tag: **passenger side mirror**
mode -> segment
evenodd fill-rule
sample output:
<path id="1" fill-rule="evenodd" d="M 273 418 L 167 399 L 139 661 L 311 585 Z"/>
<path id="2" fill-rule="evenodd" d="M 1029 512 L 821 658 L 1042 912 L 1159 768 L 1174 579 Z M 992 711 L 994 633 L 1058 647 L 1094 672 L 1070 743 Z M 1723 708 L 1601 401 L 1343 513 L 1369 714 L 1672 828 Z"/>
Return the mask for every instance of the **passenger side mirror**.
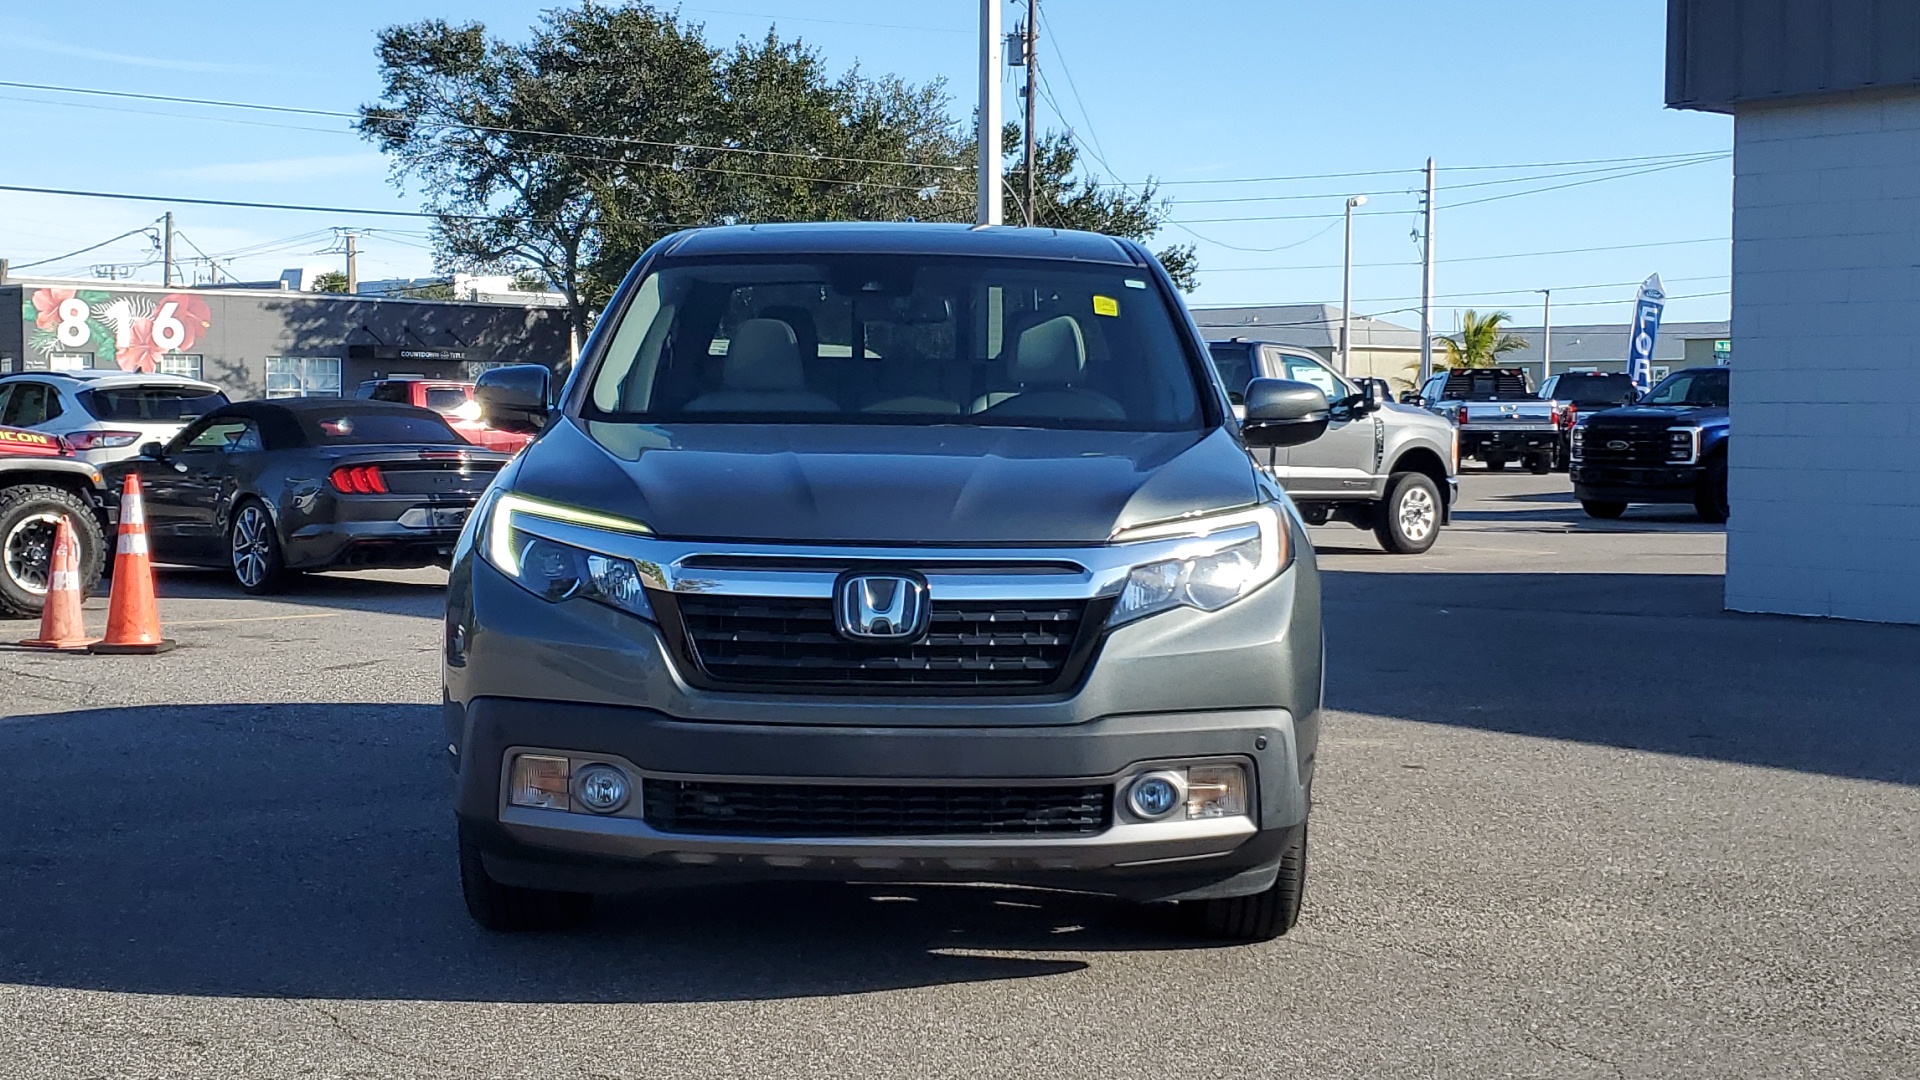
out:
<path id="1" fill-rule="evenodd" d="M 1311 442 L 1326 431 L 1330 418 L 1330 406 L 1326 393 L 1311 384 L 1281 379 L 1262 378 L 1253 380 L 1247 388 L 1243 437 L 1248 445 L 1254 447 L 1287 447 Z"/>
<path id="2" fill-rule="evenodd" d="M 159 461 L 165 459 L 165 449 L 163 444 L 157 441 L 150 441 L 141 445 L 138 452 L 140 457 L 144 459 Z"/>
<path id="3" fill-rule="evenodd" d="M 1370 412 L 1380 410 L 1390 399 L 1390 389 L 1383 379 L 1369 378 L 1360 381 L 1363 411 Z"/>
<path id="4" fill-rule="evenodd" d="M 492 428 L 511 433 L 536 434 L 544 428 L 548 417 L 552 372 L 543 365 L 530 364 L 502 367 L 483 372 L 476 381 L 472 399 L 478 403 L 482 421 Z"/>

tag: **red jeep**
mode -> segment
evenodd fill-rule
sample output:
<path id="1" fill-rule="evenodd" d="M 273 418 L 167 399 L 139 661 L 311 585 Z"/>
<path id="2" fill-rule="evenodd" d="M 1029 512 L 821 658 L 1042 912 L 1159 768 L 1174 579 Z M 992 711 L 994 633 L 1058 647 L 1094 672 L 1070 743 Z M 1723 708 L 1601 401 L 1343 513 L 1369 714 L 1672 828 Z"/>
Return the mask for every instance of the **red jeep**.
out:
<path id="1" fill-rule="evenodd" d="M 473 382 L 400 377 L 361 382 L 356 392 L 355 397 L 401 403 L 429 409 L 442 415 L 453 429 L 470 442 L 487 449 L 511 453 L 517 451 L 531 439 L 530 435 L 492 429 L 481 422 L 478 406 L 472 399 Z"/>

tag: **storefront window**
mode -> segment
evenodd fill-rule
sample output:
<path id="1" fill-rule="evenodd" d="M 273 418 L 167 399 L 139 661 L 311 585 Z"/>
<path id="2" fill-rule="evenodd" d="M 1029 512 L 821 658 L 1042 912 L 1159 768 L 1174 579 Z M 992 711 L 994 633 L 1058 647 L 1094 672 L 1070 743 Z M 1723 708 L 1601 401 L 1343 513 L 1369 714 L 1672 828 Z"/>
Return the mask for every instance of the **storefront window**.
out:
<path id="1" fill-rule="evenodd" d="M 202 378 L 203 356 L 196 354 L 169 353 L 161 356 L 158 362 L 158 369 L 161 373 L 198 379 Z"/>
<path id="2" fill-rule="evenodd" d="M 53 353 L 48 355 L 47 370 L 57 371 L 84 370 L 90 368 L 93 362 L 93 353 Z"/>
<path id="3" fill-rule="evenodd" d="M 267 361 L 267 398 L 276 398 L 312 396 L 341 397 L 341 360 L 337 358 L 291 357 L 269 357 Z"/>

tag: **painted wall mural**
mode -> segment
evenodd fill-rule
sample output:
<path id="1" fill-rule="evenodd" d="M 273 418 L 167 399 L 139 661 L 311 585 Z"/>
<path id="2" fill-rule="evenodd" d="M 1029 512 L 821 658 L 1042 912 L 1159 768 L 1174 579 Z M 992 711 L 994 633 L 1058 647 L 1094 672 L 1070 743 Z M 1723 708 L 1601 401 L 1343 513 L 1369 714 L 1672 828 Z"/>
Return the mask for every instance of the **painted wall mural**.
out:
<path id="1" fill-rule="evenodd" d="M 168 294 L 157 297 L 139 294 L 115 295 L 107 291 L 48 287 L 35 290 L 23 305 L 22 318 L 33 322 L 26 346 L 48 359 L 56 354 L 93 353 L 93 366 L 150 373 L 159 369 L 161 358 L 171 353 L 190 352 L 211 326 L 211 310 L 202 298 L 188 294 Z"/>

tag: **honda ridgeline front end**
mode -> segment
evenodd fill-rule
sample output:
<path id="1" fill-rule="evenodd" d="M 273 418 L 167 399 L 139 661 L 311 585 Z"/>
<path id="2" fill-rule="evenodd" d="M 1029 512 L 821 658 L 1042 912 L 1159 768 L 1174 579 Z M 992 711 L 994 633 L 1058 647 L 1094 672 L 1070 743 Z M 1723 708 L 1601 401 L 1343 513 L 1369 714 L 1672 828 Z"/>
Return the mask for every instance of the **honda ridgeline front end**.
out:
<path id="1" fill-rule="evenodd" d="M 474 918 L 498 930 L 559 926 L 587 917 L 594 894 L 684 883 L 788 877 L 1010 883 L 1182 903 L 1206 932 L 1245 940 L 1283 934 L 1299 913 L 1322 687 L 1320 593 L 1311 546 L 1287 497 L 1253 465 L 1246 448 L 1302 443 L 1326 428 L 1326 397 L 1306 384 L 1259 380 L 1237 423 L 1173 283 L 1140 245 L 1093 234 L 906 224 L 737 227 L 676 234 L 649 250 L 613 299 L 564 389 L 550 396 L 544 368 L 504 368 L 484 375 L 476 394 L 493 424 L 541 433 L 500 475 L 468 522 L 451 572 L 445 641 L 446 736 L 455 771 L 463 885 Z"/>

